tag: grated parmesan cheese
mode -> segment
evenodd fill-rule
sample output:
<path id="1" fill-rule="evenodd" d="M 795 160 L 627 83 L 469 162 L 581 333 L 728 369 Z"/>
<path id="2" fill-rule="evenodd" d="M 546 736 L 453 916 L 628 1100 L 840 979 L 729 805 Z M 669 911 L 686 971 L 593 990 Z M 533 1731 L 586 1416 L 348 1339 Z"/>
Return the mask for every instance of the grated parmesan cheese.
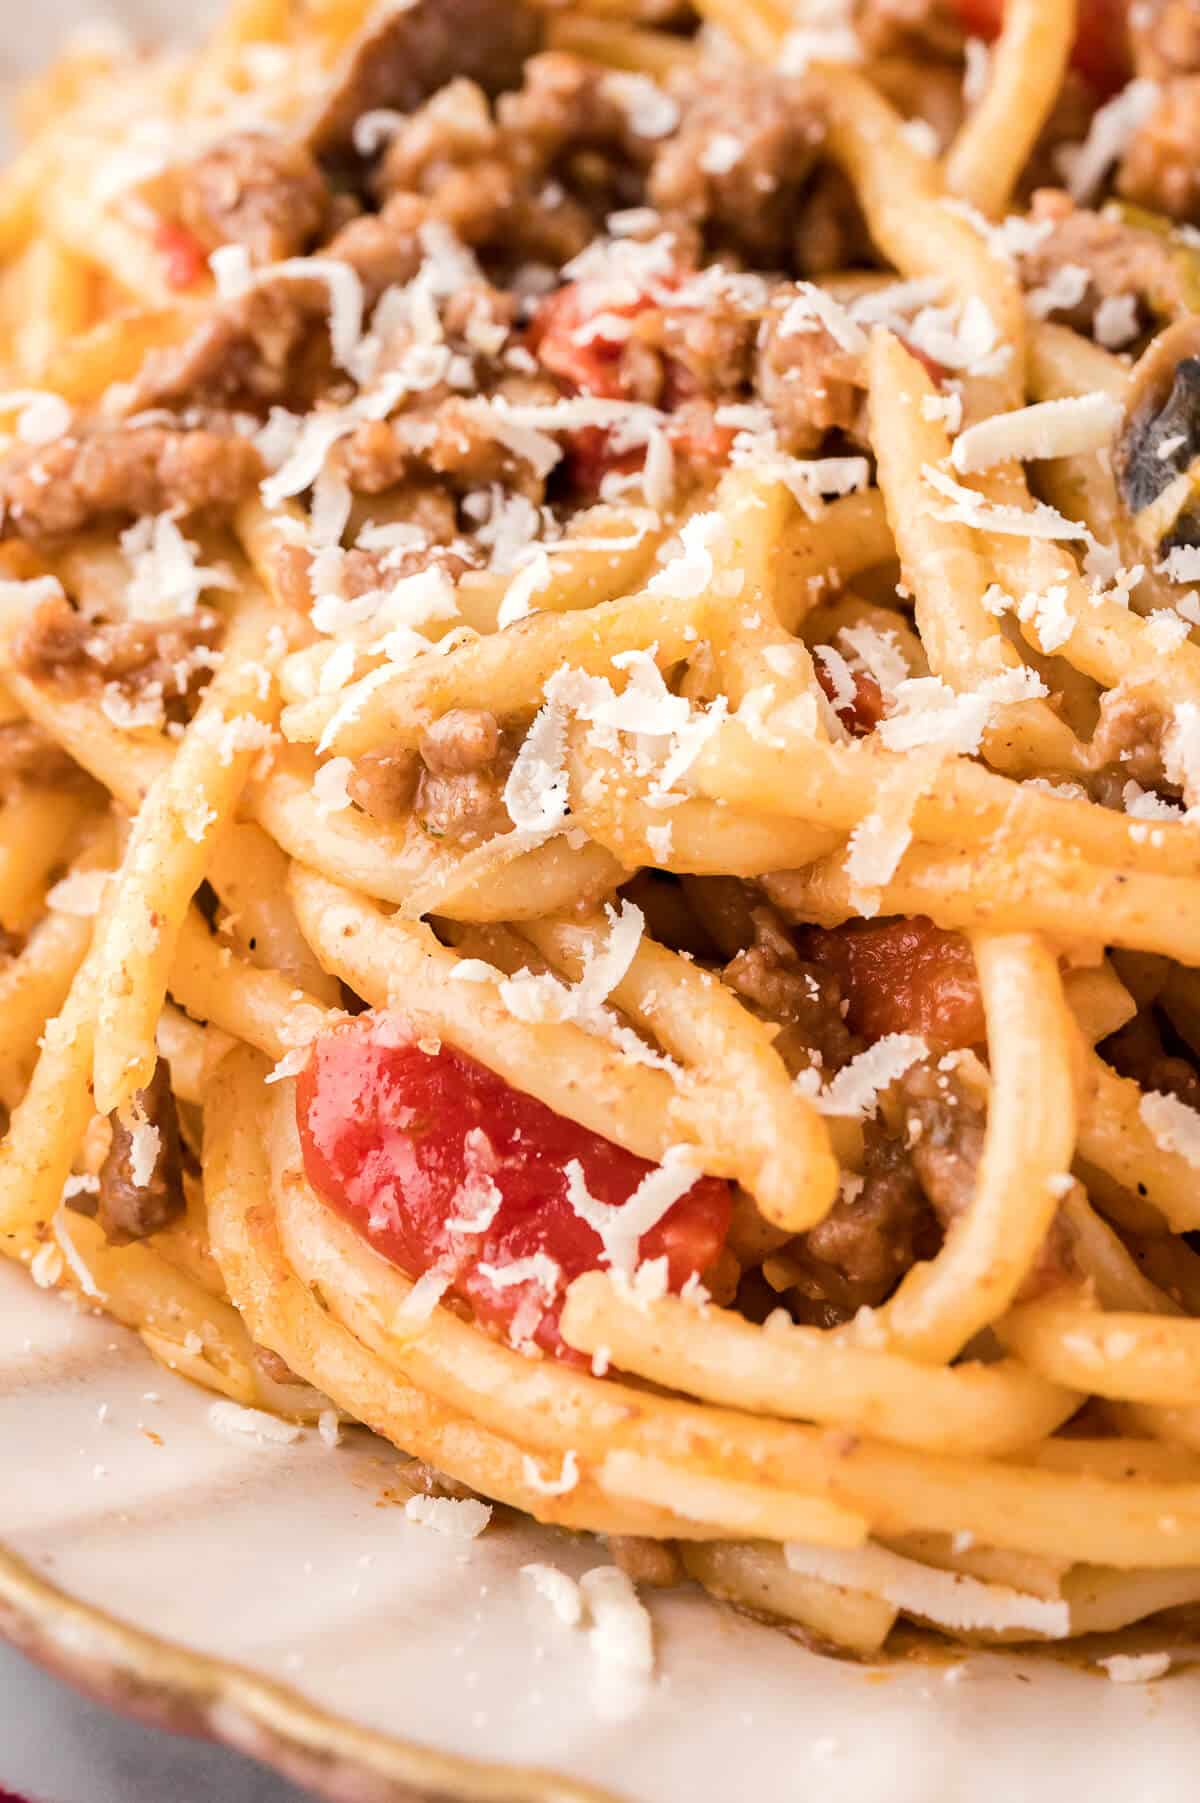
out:
<path id="1" fill-rule="evenodd" d="M 637 1267 L 640 1241 L 696 1183 L 703 1174 L 694 1147 L 679 1145 L 668 1148 L 660 1165 L 646 1174 L 623 1205 L 607 1204 L 590 1195 L 581 1163 L 574 1158 L 566 1163 L 567 1199 L 576 1214 L 597 1234 L 602 1243 L 601 1259 L 615 1272 L 631 1279 Z"/>
<path id="2" fill-rule="evenodd" d="M 678 128 L 680 116 L 678 103 L 656 82 L 644 74 L 619 70 L 605 72 L 602 85 L 606 94 L 616 100 L 623 111 L 635 136 L 651 140 L 667 137 Z"/>
<path id="3" fill-rule="evenodd" d="M 347 757 L 334 757 L 320 766 L 313 777 L 312 792 L 315 807 L 322 818 L 326 818 L 332 813 L 342 811 L 352 805 L 347 785 L 354 771 L 352 760 Z"/>
<path id="4" fill-rule="evenodd" d="M 990 81 L 991 51 L 987 41 L 978 37 L 969 37 L 964 44 L 964 71 L 962 83 L 962 92 L 964 101 L 968 107 L 974 107 L 984 96 Z"/>
<path id="5" fill-rule="evenodd" d="M 60 439 L 70 430 L 73 416 L 69 403 L 61 396 L 51 391 L 22 389 L 0 393 L 0 413 L 17 412 L 16 435 L 21 442 L 30 445 L 45 445 Z"/>
<path id="6" fill-rule="evenodd" d="M 497 626 L 502 630 L 532 612 L 534 596 L 549 586 L 552 578 L 549 560 L 545 548 L 540 548 L 514 575 L 502 599 L 497 616 Z"/>
<path id="7" fill-rule="evenodd" d="M 983 301 L 973 294 L 962 306 L 926 307 L 917 313 L 907 330 L 906 336 L 913 347 L 930 357 L 944 368 L 981 376 L 997 374 L 1011 361 L 1011 347 L 1002 341 L 994 319 Z"/>
<path id="8" fill-rule="evenodd" d="M 1140 328 L 1137 299 L 1133 293 L 1105 296 L 1096 307 L 1093 330 L 1096 340 L 1105 349 L 1116 351 L 1124 348 L 1137 338 Z"/>
<path id="9" fill-rule="evenodd" d="M 589 1646 L 595 1657 L 647 1676 L 653 1669 L 654 1660 L 652 1623 L 649 1613 L 639 1600 L 634 1585 L 628 1576 L 616 1566 L 599 1566 L 583 1574 L 579 1585 L 590 1612 Z"/>
<path id="10" fill-rule="evenodd" d="M 822 1581 L 881 1597 L 896 1608 L 952 1631 L 1023 1629 L 1055 1640 L 1070 1634 L 1070 1611 L 1067 1602 L 1035 1597 L 1004 1586 L 923 1565 L 872 1543 L 853 1549 L 837 1549 L 790 1542 L 784 1549 L 788 1569 Z"/>
<path id="11" fill-rule="evenodd" d="M 1181 1156 L 1191 1167 L 1200 1169 L 1200 1114 L 1171 1093 L 1152 1091 L 1142 1095 L 1139 1105 L 1140 1118 L 1161 1150 Z"/>
<path id="12" fill-rule="evenodd" d="M 407 115 L 394 109 L 376 108 L 360 114 L 353 125 L 352 140 L 355 153 L 364 158 L 372 158 L 407 124 Z"/>
<path id="13" fill-rule="evenodd" d="M 1163 1651 L 1134 1655 L 1114 1655 L 1096 1660 L 1097 1664 L 1106 1671 L 1110 1681 L 1118 1683 L 1131 1683 L 1152 1682 L 1166 1675 L 1171 1666 L 1171 1654 Z"/>
<path id="14" fill-rule="evenodd" d="M 1068 312 L 1082 303 L 1091 285 L 1091 275 L 1083 265 L 1064 263 L 1055 268 L 1045 284 L 1029 291 L 1026 301 L 1029 310 L 1036 318 L 1046 318 L 1057 311 Z"/>
<path id="15" fill-rule="evenodd" d="M 207 1418 L 210 1426 L 225 1437 L 239 1441 L 251 1441 L 263 1446 L 293 1444 L 302 1437 L 303 1430 L 298 1424 L 286 1421 L 264 1411 L 245 1407 L 231 1401 L 222 1399 L 214 1402 L 208 1407 Z"/>
<path id="16" fill-rule="evenodd" d="M 782 336 L 813 332 L 823 327 L 838 346 L 852 355 L 864 355 L 868 346 L 866 335 L 847 310 L 828 292 L 809 282 L 797 282 L 779 321 L 778 332 Z"/>
<path id="17" fill-rule="evenodd" d="M 397 1322 L 405 1327 L 423 1324 L 431 1318 L 433 1311 L 449 1287 L 451 1280 L 449 1274 L 434 1268 L 425 1272 L 415 1282 L 397 1311 Z"/>
<path id="18" fill-rule="evenodd" d="M 121 1111 L 120 1120 L 129 1137 L 130 1178 L 135 1188 L 144 1189 L 152 1179 L 161 1151 L 161 1136 L 159 1130 L 148 1119 L 139 1096 L 135 1095 L 127 1110 Z"/>
<path id="19" fill-rule="evenodd" d="M 564 1495 L 576 1488 L 579 1481 L 578 1455 L 570 1449 L 564 1453 L 558 1477 L 545 1478 L 536 1460 L 528 1454 L 523 1454 L 522 1469 L 524 1480 L 536 1493 L 552 1497 Z"/>
<path id="20" fill-rule="evenodd" d="M 452 1539 L 474 1539 L 484 1532 L 492 1517 L 492 1507 L 476 1499 L 456 1499 L 419 1494 L 411 1497 L 405 1505 L 405 1515 L 407 1520 Z"/>
<path id="21" fill-rule="evenodd" d="M 568 801 L 568 778 L 565 765 L 567 719 L 563 710 L 549 701 L 537 714 L 523 742 L 507 779 L 503 795 L 506 809 L 516 828 L 527 832 L 546 833 L 554 831 L 565 819 Z"/>
<path id="22" fill-rule="evenodd" d="M 521 1575 L 530 1579 L 535 1594 L 548 1604 L 558 1621 L 569 1627 L 579 1626 L 584 1616 L 584 1599 L 580 1587 L 567 1573 L 552 1565 L 544 1563 L 530 1563 L 521 1567 Z"/>
<path id="23" fill-rule="evenodd" d="M 965 524 L 982 531 L 1027 538 L 1067 539 L 1089 540 L 1089 532 L 1083 524 L 1068 520 L 1048 504 L 1036 502 L 1029 509 L 989 502 L 976 491 L 957 482 L 943 471 L 929 464 L 922 466 L 921 475 L 926 483 L 949 502 L 949 507 L 931 509 L 935 518 L 948 522 Z"/>
<path id="24" fill-rule="evenodd" d="M 1189 809 L 1200 804 L 1200 705 L 1190 700 L 1175 704 L 1170 724 L 1164 734 L 1162 747 L 1164 771 L 1169 781 L 1181 788 Z"/>
<path id="25" fill-rule="evenodd" d="M 826 1086 L 822 1085 L 819 1071 L 813 1066 L 799 1073 L 793 1086 L 822 1114 L 861 1120 L 869 1118 L 876 1110 L 880 1093 L 905 1074 L 915 1063 L 928 1056 L 929 1048 L 923 1036 L 909 1034 L 888 1034 L 850 1061 Z"/>
<path id="26" fill-rule="evenodd" d="M 1183 583 L 1200 582 L 1200 546 L 1187 545 L 1174 547 L 1157 566 L 1158 570 L 1174 582 Z"/>
<path id="27" fill-rule="evenodd" d="M 698 166 L 707 174 L 728 174 L 745 155 L 746 145 L 731 132 L 716 132 L 705 142 L 698 159 Z"/>
<path id="28" fill-rule="evenodd" d="M 996 707 L 1044 697 L 1048 691 L 1035 672 L 1024 666 L 985 680 L 976 691 L 957 693 L 938 676 L 907 678 L 896 686 L 892 711 L 874 729 L 882 744 L 889 750 L 906 751 L 927 745 L 949 753 L 969 755 L 977 751 Z"/>
<path id="29" fill-rule="evenodd" d="M 98 914 L 111 873 L 105 870 L 74 871 L 51 886 L 46 896 L 46 906 L 53 911 L 81 918 L 91 918 Z"/>
<path id="30" fill-rule="evenodd" d="M 161 620 L 194 612 L 202 595 L 211 588 L 229 589 L 234 582 L 230 571 L 204 567 L 197 562 L 198 547 L 186 538 L 170 513 L 142 517 L 120 535 L 120 548 L 130 567 L 130 579 L 125 592 L 125 603 L 129 616 L 141 620 Z"/>
<path id="31" fill-rule="evenodd" d="M 951 451 L 951 463 L 959 473 L 976 473 L 1010 460 L 1028 461 L 1069 456 L 1100 450 L 1111 441 L 1124 413 L 1120 404 L 1102 391 L 1039 403 L 984 419 L 960 433 Z"/>

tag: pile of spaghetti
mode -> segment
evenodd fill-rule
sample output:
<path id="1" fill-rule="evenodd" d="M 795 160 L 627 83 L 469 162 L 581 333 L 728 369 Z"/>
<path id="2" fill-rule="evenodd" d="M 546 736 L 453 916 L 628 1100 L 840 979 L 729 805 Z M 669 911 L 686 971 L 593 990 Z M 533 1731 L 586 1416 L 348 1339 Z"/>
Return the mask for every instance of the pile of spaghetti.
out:
<path id="1" fill-rule="evenodd" d="M 239 0 L 211 42 L 185 57 L 80 39 L 23 102 L 27 142 L 0 182 L 0 703 L 0 1251 L 132 1327 L 161 1361 L 243 1406 L 307 1421 L 335 1408 L 414 1455 L 444 1498 L 470 1492 L 611 1540 L 624 1568 L 657 1583 L 690 1578 L 841 1650 L 875 1653 L 901 1614 L 969 1638 L 1062 1640 L 1200 1602 L 1200 760 L 1200 157 L 1200 34 L 1193 5 L 961 0 L 746 1 L 586 0 L 566 11 L 519 0 Z"/>

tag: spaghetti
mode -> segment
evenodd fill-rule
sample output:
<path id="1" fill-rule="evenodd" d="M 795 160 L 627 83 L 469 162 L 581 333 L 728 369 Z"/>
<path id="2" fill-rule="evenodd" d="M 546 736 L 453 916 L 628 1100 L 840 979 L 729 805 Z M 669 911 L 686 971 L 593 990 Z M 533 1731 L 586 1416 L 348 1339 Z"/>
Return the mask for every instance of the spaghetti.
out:
<path id="1" fill-rule="evenodd" d="M 0 183 L 0 929 L 0 1251 L 135 1329 L 158 1359 L 239 1404 L 313 1421 L 334 1406 L 468 1491 L 611 1541 L 634 1573 L 698 1582 L 847 1654 L 878 1653 L 901 1615 L 969 1639 L 1058 1641 L 1200 1601 L 1200 706 L 1196 185 L 1179 117 L 1200 68 L 1171 8 L 942 0 L 911 6 L 596 0 L 542 12 L 528 0 L 238 1 L 213 39 L 191 55 L 146 55 L 93 39 L 70 48 L 23 102 L 26 143 Z"/>

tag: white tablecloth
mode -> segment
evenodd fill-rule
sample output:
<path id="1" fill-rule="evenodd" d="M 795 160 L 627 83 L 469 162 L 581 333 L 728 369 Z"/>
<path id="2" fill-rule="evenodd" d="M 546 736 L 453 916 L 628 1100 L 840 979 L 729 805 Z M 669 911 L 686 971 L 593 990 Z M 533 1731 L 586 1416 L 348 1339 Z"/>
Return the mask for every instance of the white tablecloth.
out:
<path id="1" fill-rule="evenodd" d="M 285 1781 L 223 1750 L 197 1742 L 155 1733 L 110 1714 L 40 1671 L 0 1645 L 0 1788 L 11 1788 L 34 1803 L 312 1803 Z"/>

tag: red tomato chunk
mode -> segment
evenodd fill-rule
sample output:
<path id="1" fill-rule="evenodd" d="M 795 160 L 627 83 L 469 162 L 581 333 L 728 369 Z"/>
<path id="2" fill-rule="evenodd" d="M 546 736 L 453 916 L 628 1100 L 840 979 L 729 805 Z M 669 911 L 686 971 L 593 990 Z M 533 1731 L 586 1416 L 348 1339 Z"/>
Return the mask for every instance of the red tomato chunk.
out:
<path id="1" fill-rule="evenodd" d="M 602 1242 L 568 1201 L 565 1165 L 577 1159 L 592 1198 L 612 1206 L 623 1206 L 653 1165 L 548 1109 L 472 1059 L 447 1047 L 427 1053 L 405 1036 L 395 1019 L 366 1014 L 319 1037 L 298 1086 L 297 1113 L 307 1176 L 324 1201 L 359 1230 L 375 1250 L 414 1278 L 437 1266 L 451 1276 L 450 1290 L 469 1305 L 477 1321 L 516 1342 L 531 1340 L 555 1356 L 582 1363 L 560 1338 L 559 1318 L 566 1289 L 577 1274 L 601 1266 Z M 729 1224 L 732 1197 L 728 1183 L 702 1177 L 638 1242 L 641 1260 L 666 1257 L 669 1287 L 675 1291 L 710 1267 L 722 1249 Z M 520 1282 L 497 1283 L 484 1267 L 499 1271 L 540 1254 L 553 1264 Z M 483 1222 L 480 1232 L 453 1227 L 452 1221 Z"/>
<path id="2" fill-rule="evenodd" d="M 987 1034 L 973 955 L 964 936 L 938 928 L 924 916 L 850 924 L 831 930 L 809 927 L 798 934 L 800 955 L 826 967 L 836 976 L 848 1006 L 847 1025 L 871 1042 L 891 1033 L 916 1033 L 950 1048 L 982 1044 Z"/>
<path id="3" fill-rule="evenodd" d="M 164 218 L 156 226 L 153 237 L 154 247 L 164 260 L 169 287 L 180 290 L 194 286 L 208 272 L 208 254 L 203 244 L 185 227 Z"/>
<path id="4" fill-rule="evenodd" d="M 618 327 L 615 332 L 589 329 L 589 322 L 623 321 L 664 306 L 666 293 L 678 284 L 679 276 L 663 276 L 655 292 L 615 301 L 595 294 L 593 284 L 570 283 L 546 297 L 528 331 L 528 345 L 543 366 L 572 392 L 604 399 L 634 399 L 622 363 L 629 337 Z M 698 393 L 694 377 L 679 362 L 667 358 L 660 404 L 667 413 L 679 412 L 666 429 L 678 454 L 695 464 L 720 465 L 728 457 L 735 431 L 716 424 L 708 408 L 698 410 L 687 405 Z M 594 494 L 608 471 L 630 474 L 641 467 L 645 455 L 641 448 L 617 451 L 612 448 L 610 431 L 591 425 L 569 433 L 568 465 L 575 488 Z"/>

